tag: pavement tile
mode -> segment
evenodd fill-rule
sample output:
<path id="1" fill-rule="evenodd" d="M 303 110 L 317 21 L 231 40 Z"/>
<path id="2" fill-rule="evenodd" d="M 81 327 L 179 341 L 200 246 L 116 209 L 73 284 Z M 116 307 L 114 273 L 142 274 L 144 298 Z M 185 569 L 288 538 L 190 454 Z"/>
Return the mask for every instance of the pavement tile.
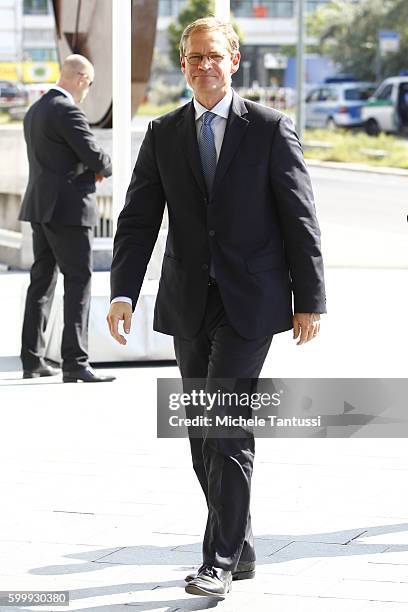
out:
<path id="1" fill-rule="evenodd" d="M 30 515 L 30 522 L 22 521 L 10 526 L 7 533 L 0 532 L 0 541 L 4 542 L 8 541 L 37 543 L 64 544 L 81 544 L 88 543 L 93 534 L 98 533 L 109 526 L 110 523 L 105 516 L 99 516 L 92 514 L 71 513 L 59 512 L 32 512 Z"/>
<path id="2" fill-rule="evenodd" d="M 304 578 L 299 575 L 293 575 L 266 573 L 262 573 L 258 572 L 255 579 L 247 581 L 236 581 L 233 586 L 234 592 L 255 593 L 260 593 L 276 595 L 320 596 L 327 594 L 328 589 L 336 584 L 339 578 Z"/>
<path id="3" fill-rule="evenodd" d="M 361 610 L 361 612 L 407 612 L 407 607 L 406 603 L 393 603 L 381 601 L 369 601 Z"/>
<path id="4" fill-rule="evenodd" d="M 261 506 L 262 502 L 256 499 L 257 504 L 252 512 L 253 529 L 258 538 L 265 539 L 277 539 L 298 541 L 320 543 L 345 544 L 366 530 L 365 526 L 359 527 L 355 518 L 347 518 L 342 521 L 341 517 L 333 517 L 329 520 L 314 512 L 312 516 L 306 512 L 284 512 L 272 510 L 269 512 Z M 304 530 L 307 525 L 307 531 Z M 345 528 L 348 524 L 349 528 Z"/>
<path id="5" fill-rule="evenodd" d="M 333 544 L 317 544 L 305 542 L 292 542 L 269 557 L 269 563 L 263 563 L 259 571 L 266 572 L 280 573 L 294 575 L 306 573 L 318 562 L 325 558 L 331 559 L 339 556 L 343 556 L 352 558 L 356 555 L 365 555 L 369 553 L 365 545 L 352 547 Z M 376 546 L 369 549 L 375 553 L 383 551 L 386 547 Z M 325 574 L 326 577 L 330 577 L 330 574 Z M 311 576 L 315 575 L 312 572 Z"/>
<path id="6" fill-rule="evenodd" d="M 380 552 L 373 554 L 370 558 L 371 563 L 385 564 L 392 564 L 401 565 L 406 567 L 408 573 L 408 545 L 401 544 L 403 545 L 393 545 L 385 548 L 384 552 L 378 551 Z M 373 545 L 372 548 L 373 548 L 378 545 Z"/>
<path id="7" fill-rule="evenodd" d="M 200 564 L 202 557 L 201 552 L 181 552 L 168 547 L 138 546 L 120 548 L 119 550 L 110 552 L 95 559 L 96 563 L 115 563 L 131 565 L 137 565 L 144 564 L 148 565 L 185 564 L 185 563 Z"/>
<path id="8" fill-rule="evenodd" d="M 360 543 L 380 544 L 395 545 L 393 544 L 399 545 L 404 544 L 408 546 L 408 519 L 407 522 L 401 523 L 395 523 L 387 525 L 368 527 L 364 533 L 358 537 L 356 541 Z"/>
<path id="9" fill-rule="evenodd" d="M 408 569 L 406 564 L 389 563 L 385 562 L 382 563 L 372 562 L 370 553 L 366 555 L 361 555 L 356 558 L 345 557 L 327 558 L 318 562 L 305 570 L 302 575 L 306 577 L 329 576 L 340 576 L 345 579 L 372 580 L 376 580 L 381 581 L 385 580 L 398 582 L 407 580 L 408 574 Z M 387 553 L 385 550 L 384 554 L 385 558 Z"/>
<path id="10" fill-rule="evenodd" d="M 266 612 L 270 610 L 278 612 L 360 612 L 363 610 L 364 602 L 350 599 L 337 600 L 333 598 L 322 597 L 287 595 L 277 595 L 269 594 L 262 597 L 254 596 L 255 608 L 252 607 L 250 598 L 248 601 L 249 607 L 236 608 L 242 610 L 250 610 L 254 609 L 260 612 Z"/>
<path id="11" fill-rule="evenodd" d="M 116 546 L 126 547 L 127 546 L 162 546 L 172 548 L 176 548 L 183 545 L 191 548 L 190 543 L 193 547 L 192 552 L 197 552 L 196 542 L 201 550 L 201 534 L 194 534 L 159 533 L 149 531 L 129 522 L 122 525 L 120 520 L 117 520 L 117 527 L 109 530 L 100 532 L 88 539 L 87 542 L 94 545 L 107 546 L 111 547 Z"/>
<path id="12" fill-rule="evenodd" d="M 92 561 L 117 550 L 111 548 L 103 549 L 87 545 L 30 543 L 2 542 L 0 548 L 0 575 L 13 575 L 22 571 L 32 574 L 44 576 L 63 574 L 78 573 L 85 571 L 94 571 L 95 567 Z"/>
<path id="13" fill-rule="evenodd" d="M 364 580 L 342 579 L 335 584 L 330 586 L 325 594 L 333 597 L 342 598 L 344 597 L 358 599 L 375 600 L 387 602 L 404 602 L 408 610 L 408 577 L 406 582 Z"/>
<path id="14" fill-rule="evenodd" d="M 270 556 L 291 543 L 280 540 L 260 540 L 255 537 L 255 545 L 258 562 L 264 563 L 270 560 Z M 175 550 L 179 552 L 193 552 L 201 554 L 202 548 L 202 542 L 201 540 L 177 546 Z"/>

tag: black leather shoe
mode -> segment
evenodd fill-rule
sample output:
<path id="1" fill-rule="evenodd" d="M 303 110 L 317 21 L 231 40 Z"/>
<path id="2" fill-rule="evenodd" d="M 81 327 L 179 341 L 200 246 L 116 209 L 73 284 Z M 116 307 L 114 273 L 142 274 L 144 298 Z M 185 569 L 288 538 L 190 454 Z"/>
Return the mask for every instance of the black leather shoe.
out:
<path id="1" fill-rule="evenodd" d="M 109 382 L 113 381 L 117 378 L 113 376 L 98 376 L 90 367 L 86 367 L 78 370 L 72 371 L 63 371 L 63 382 L 66 383 L 70 382 L 75 383 L 80 381 L 88 383 L 99 382 Z"/>
<path id="2" fill-rule="evenodd" d="M 232 572 L 213 566 L 203 565 L 199 570 L 197 576 L 186 585 L 185 590 L 187 593 L 201 596 L 209 596 L 223 598 L 231 590 L 232 580 Z"/>
<path id="3" fill-rule="evenodd" d="M 45 363 L 43 363 L 38 366 L 34 368 L 28 369 L 23 369 L 23 378 L 26 379 L 54 376 L 60 374 L 61 370 L 50 366 Z"/>
<path id="4" fill-rule="evenodd" d="M 232 573 L 232 581 L 238 580 L 251 579 L 255 577 L 255 569 L 256 565 L 254 560 L 253 562 L 239 562 L 236 568 Z M 201 568 L 196 573 L 192 573 L 188 574 L 185 578 L 185 582 L 191 582 L 195 578 L 196 578 Z"/>

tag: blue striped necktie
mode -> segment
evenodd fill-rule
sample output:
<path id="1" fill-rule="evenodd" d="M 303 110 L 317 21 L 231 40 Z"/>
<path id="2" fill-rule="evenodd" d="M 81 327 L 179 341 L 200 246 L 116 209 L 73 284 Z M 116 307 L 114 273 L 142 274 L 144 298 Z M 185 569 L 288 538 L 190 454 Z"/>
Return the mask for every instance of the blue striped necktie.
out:
<path id="1" fill-rule="evenodd" d="M 217 157 L 214 138 L 214 134 L 211 125 L 217 114 L 208 111 L 203 114 L 202 126 L 199 135 L 199 148 L 203 172 L 208 193 L 210 196 L 212 190 L 215 174 L 217 162 Z"/>

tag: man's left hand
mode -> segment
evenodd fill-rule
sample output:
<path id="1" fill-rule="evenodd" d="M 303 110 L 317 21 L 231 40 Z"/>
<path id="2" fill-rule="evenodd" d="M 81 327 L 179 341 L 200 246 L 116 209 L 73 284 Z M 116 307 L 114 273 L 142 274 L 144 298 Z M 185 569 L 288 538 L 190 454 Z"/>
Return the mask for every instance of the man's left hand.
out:
<path id="1" fill-rule="evenodd" d="M 293 338 L 295 339 L 299 338 L 297 345 L 301 345 L 316 337 L 320 329 L 320 313 L 295 313 L 293 317 Z"/>

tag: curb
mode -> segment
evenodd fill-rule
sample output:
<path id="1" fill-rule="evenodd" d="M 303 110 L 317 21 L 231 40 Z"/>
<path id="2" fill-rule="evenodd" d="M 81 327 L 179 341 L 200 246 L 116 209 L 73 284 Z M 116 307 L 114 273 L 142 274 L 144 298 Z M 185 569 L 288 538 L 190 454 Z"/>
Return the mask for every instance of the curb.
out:
<path id="1" fill-rule="evenodd" d="M 404 177 L 408 177 L 408 170 L 389 167 L 375 167 L 363 164 L 351 164 L 340 162 L 334 162 L 317 160 L 305 158 L 306 165 L 317 167 L 346 171 L 363 172 L 371 174 L 386 175 Z"/>

